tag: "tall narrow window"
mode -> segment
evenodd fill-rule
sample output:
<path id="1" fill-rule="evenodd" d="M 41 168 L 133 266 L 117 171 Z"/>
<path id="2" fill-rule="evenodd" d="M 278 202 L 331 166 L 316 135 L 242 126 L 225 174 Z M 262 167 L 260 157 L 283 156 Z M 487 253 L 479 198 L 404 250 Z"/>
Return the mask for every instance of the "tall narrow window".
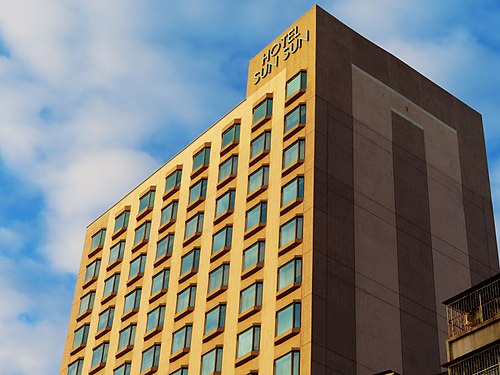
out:
<path id="1" fill-rule="evenodd" d="M 136 324 L 132 324 L 121 330 L 119 334 L 118 351 L 122 350 L 123 348 L 130 347 L 134 345 L 136 330 L 137 325 Z"/>
<path id="2" fill-rule="evenodd" d="M 296 282 L 302 282 L 302 261 L 300 258 L 296 258 L 281 266 L 278 270 L 278 291 L 283 289 Z"/>
<path id="3" fill-rule="evenodd" d="M 167 269 L 164 269 L 155 275 L 153 276 L 152 283 L 151 295 L 155 295 L 157 293 L 161 291 L 166 291 L 168 288 L 170 271 L 167 267 Z"/>
<path id="4" fill-rule="evenodd" d="M 126 362 L 114 370 L 113 375 L 131 375 L 131 364 L 130 362 Z"/>
<path id="5" fill-rule="evenodd" d="M 253 109 L 253 122 L 254 124 L 258 122 L 262 119 L 266 117 L 268 117 L 272 115 L 272 106 L 273 102 L 272 98 L 267 98 L 261 102 L 255 107 Z"/>
<path id="6" fill-rule="evenodd" d="M 93 350 L 92 362 L 91 363 L 91 368 L 96 368 L 96 367 L 105 365 L 107 361 L 107 359 L 109 344 L 108 342 L 104 342 L 98 346 Z"/>
<path id="7" fill-rule="evenodd" d="M 206 313 L 205 316 L 205 323 L 204 334 L 207 334 L 225 326 L 226 308 L 226 304 L 220 304 Z"/>
<path id="8" fill-rule="evenodd" d="M 286 133 L 290 131 L 296 127 L 296 126 L 305 124 L 306 120 L 306 107 L 303 103 L 294 109 L 285 116 L 285 120 L 284 131 Z"/>
<path id="9" fill-rule="evenodd" d="M 100 332 L 106 329 L 110 329 L 111 328 L 113 324 L 114 314 L 115 308 L 113 307 L 109 307 L 109 308 L 105 310 L 101 313 L 99 315 L 99 319 L 98 323 L 97 332 Z"/>
<path id="10" fill-rule="evenodd" d="M 174 354 L 182 350 L 190 348 L 191 342 L 192 325 L 187 325 L 173 333 L 172 342 L 172 346 L 171 353 Z"/>
<path id="11" fill-rule="evenodd" d="M 196 286 L 192 285 L 179 292 L 177 296 L 177 300 L 176 313 L 178 313 L 191 307 L 194 307 L 196 296 Z"/>
<path id="12" fill-rule="evenodd" d="M 206 195 L 207 179 L 200 179 L 198 182 L 193 185 L 190 189 L 189 199 L 189 203 L 191 203 L 199 199 L 203 199 Z"/>
<path id="13" fill-rule="evenodd" d="M 269 167 L 267 166 L 262 166 L 262 167 L 258 169 L 249 176 L 248 189 L 248 194 L 250 194 L 260 189 L 268 186 L 269 171 Z"/>
<path id="14" fill-rule="evenodd" d="M 301 324 L 301 304 L 297 302 L 293 303 L 278 311 L 276 317 L 276 336 L 279 336 L 286 332 L 291 330 L 295 328 L 300 328 Z"/>
<path id="15" fill-rule="evenodd" d="M 240 296 L 240 314 L 253 308 L 262 305 L 262 282 L 257 282 L 248 287 L 241 291 Z"/>
<path id="16" fill-rule="evenodd" d="M 258 241 L 248 248 L 243 252 L 243 271 L 244 271 L 259 264 L 263 264 L 264 260 L 264 256 L 265 242 L 263 241 Z"/>
<path id="17" fill-rule="evenodd" d="M 216 209 L 215 216 L 216 218 L 227 212 L 233 211 L 234 209 L 235 190 L 229 190 L 217 199 L 216 204 Z"/>
<path id="18" fill-rule="evenodd" d="M 142 254 L 137 257 L 131 261 L 130 265 L 129 274 L 129 279 L 131 279 L 139 275 L 143 275 L 144 273 L 146 262 L 146 254 Z"/>
<path id="19" fill-rule="evenodd" d="M 237 171 L 238 163 L 238 157 L 237 155 L 233 155 L 230 157 L 219 166 L 219 176 L 218 181 L 220 182 L 229 177 L 229 176 L 236 175 Z"/>
<path id="20" fill-rule="evenodd" d="M 159 364 L 160 348 L 160 344 L 155 344 L 146 350 L 142 353 L 141 372 L 145 372 L 149 370 L 152 371 L 156 370 Z"/>
<path id="21" fill-rule="evenodd" d="M 188 220 L 186 223 L 185 232 L 185 236 L 184 238 L 186 239 L 190 237 L 196 233 L 200 233 L 202 232 L 203 224 L 203 220 L 204 216 L 203 212 L 199 212 Z"/>
<path id="22" fill-rule="evenodd" d="M 294 350 L 282 356 L 275 360 L 275 375 L 300 375 L 300 351 Z"/>
<path id="23" fill-rule="evenodd" d="M 89 264 L 86 268 L 85 278 L 84 282 L 86 282 L 92 279 L 94 279 L 98 277 L 100 268 L 101 260 L 102 259 L 96 259 L 96 260 Z"/>
<path id="24" fill-rule="evenodd" d="M 128 210 L 124 210 L 121 214 L 117 216 L 115 220 L 114 233 L 115 233 L 122 230 L 122 229 L 126 229 L 128 226 L 130 211 Z"/>
<path id="25" fill-rule="evenodd" d="M 209 282 L 208 291 L 209 293 L 213 291 L 228 285 L 229 269 L 229 264 L 223 264 L 209 273 Z"/>
<path id="26" fill-rule="evenodd" d="M 152 209 L 154 205 L 155 191 L 156 190 L 150 190 L 140 198 L 139 203 L 139 214 L 140 214 L 148 210 Z"/>
<path id="27" fill-rule="evenodd" d="M 85 324 L 79 328 L 74 332 L 74 336 L 72 348 L 74 348 L 85 345 L 87 343 L 89 328 L 90 324 Z"/>
<path id="28" fill-rule="evenodd" d="M 164 321 L 165 309 L 165 305 L 161 305 L 149 312 L 147 316 L 147 320 L 146 333 L 156 329 L 159 328 L 163 327 Z"/>
<path id="29" fill-rule="evenodd" d="M 296 93 L 302 90 L 306 89 L 306 73 L 305 71 L 301 71 L 289 80 L 286 85 L 286 99 L 290 98 L 292 96 Z"/>
<path id="30" fill-rule="evenodd" d="M 248 230 L 266 222 L 267 220 L 267 202 L 261 202 L 256 205 L 246 212 L 246 221 L 245 230 L 248 231 Z"/>
<path id="31" fill-rule="evenodd" d="M 240 135 L 240 124 L 236 123 L 222 133 L 222 140 L 221 149 L 222 149 L 231 143 L 234 143 L 239 141 Z"/>
<path id="32" fill-rule="evenodd" d="M 177 169 L 172 173 L 168 176 L 166 177 L 165 184 L 165 193 L 169 192 L 170 191 L 175 188 L 179 187 L 181 183 L 182 173 L 182 169 Z"/>
<path id="33" fill-rule="evenodd" d="M 242 357 L 250 353 L 255 351 L 259 351 L 260 347 L 260 326 L 254 326 L 238 334 L 237 339 L 237 358 Z"/>
<path id="34" fill-rule="evenodd" d="M 116 294 L 118 291 L 119 282 L 120 278 L 120 274 L 116 273 L 105 280 L 104 286 L 103 297 L 104 298 L 112 294 Z"/>
<path id="35" fill-rule="evenodd" d="M 301 216 L 297 216 L 281 226 L 280 229 L 280 237 L 279 244 L 280 248 L 296 240 L 302 240 L 303 220 Z"/>
<path id="36" fill-rule="evenodd" d="M 125 314 L 139 308 L 140 304 L 141 294 L 142 290 L 139 288 L 137 288 L 125 296 L 124 313 Z"/>
<path id="37" fill-rule="evenodd" d="M 189 252 L 181 258 L 181 267 L 180 276 L 182 276 L 186 274 L 191 272 L 195 272 L 198 268 L 199 264 L 199 260 L 200 252 L 199 248 L 195 248 Z"/>
<path id="38" fill-rule="evenodd" d="M 213 235 L 212 254 L 214 254 L 222 250 L 223 249 L 229 248 L 231 247 L 232 237 L 232 226 L 226 226 L 215 234 Z"/>
<path id="39" fill-rule="evenodd" d="M 79 314 L 92 310 L 94 302 L 95 296 L 95 291 L 90 291 L 90 292 L 84 295 L 80 300 Z"/>
<path id="40" fill-rule="evenodd" d="M 123 259 L 125 246 L 125 241 L 120 241 L 110 249 L 110 255 L 108 263 L 108 265 L 110 265 L 122 259 Z"/>
<path id="41" fill-rule="evenodd" d="M 193 171 L 195 171 L 201 167 L 205 165 L 208 165 L 210 161 L 210 147 L 205 147 L 194 155 L 193 158 Z"/>
<path id="42" fill-rule="evenodd" d="M 305 146 L 305 142 L 303 139 L 299 139 L 291 145 L 284 150 L 283 155 L 283 167 L 284 169 L 297 162 L 304 160 Z"/>
<path id="43" fill-rule="evenodd" d="M 162 225 L 170 221 L 176 220 L 178 207 L 178 201 L 173 201 L 161 210 L 161 220 L 160 225 Z"/>
<path id="44" fill-rule="evenodd" d="M 291 202 L 304 197 L 304 176 L 299 176 L 288 183 L 284 186 L 282 188 L 281 203 L 282 208 Z"/>
<path id="45" fill-rule="evenodd" d="M 157 243 L 156 258 L 154 259 L 158 259 L 162 257 L 168 255 L 166 254 L 171 255 L 173 250 L 174 236 L 174 234 L 169 234 Z"/>
<path id="46" fill-rule="evenodd" d="M 75 361 L 71 363 L 68 367 L 68 375 L 82 375 L 83 361 L 83 360 L 84 359 L 80 358 Z"/>
<path id="47" fill-rule="evenodd" d="M 95 249 L 101 248 L 105 245 L 104 244 L 106 233 L 106 229 L 101 229 L 96 233 L 92 236 L 91 243 L 90 251 L 97 250 Z"/>
<path id="48" fill-rule="evenodd" d="M 142 242 L 145 242 L 149 240 L 151 222 L 150 221 L 146 221 L 141 225 L 137 228 L 135 230 L 134 246 Z"/>
<path id="49" fill-rule="evenodd" d="M 270 150 L 271 144 L 271 132 L 269 131 L 265 131 L 253 140 L 252 139 L 251 146 L 251 153 L 250 157 L 251 159 L 262 153 Z"/>
<path id="50" fill-rule="evenodd" d="M 201 365 L 201 375 L 209 375 L 222 372 L 222 362 L 223 348 L 218 347 L 206 353 L 202 356 Z"/>

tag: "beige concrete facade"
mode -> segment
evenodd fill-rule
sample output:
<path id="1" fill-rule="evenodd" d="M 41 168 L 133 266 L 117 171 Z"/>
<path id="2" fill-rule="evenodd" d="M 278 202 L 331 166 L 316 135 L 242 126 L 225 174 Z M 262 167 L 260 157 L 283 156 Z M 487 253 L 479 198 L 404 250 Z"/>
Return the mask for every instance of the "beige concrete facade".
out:
<path id="1" fill-rule="evenodd" d="M 124 363 L 130 362 L 130 374 L 154 373 L 171 374 L 185 366 L 189 374 L 200 375 L 202 356 L 217 347 L 223 348 L 221 374 L 274 374 L 275 360 L 293 351 L 300 353 L 300 374 L 372 374 L 390 368 L 406 375 L 436 372 L 445 360 L 446 319 L 440 300 L 495 272 L 498 266 L 488 178 L 480 115 L 386 52 L 356 34 L 320 8 L 314 7 L 250 61 L 246 99 L 88 227 L 60 374 L 68 375 L 68 366 L 81 358 L 81 374 L 111 374 Z M 276 337 L 276 312 L 295 302 L 300 304 L 300 326 Z M 281 291 L 277 287 L 278 268 L 294 259 L 302 259 L 302 280 Z M 239 314 L 240 292 L 256 282 L 263 282 L 262 305 L 247 314 Z M 255 325 L 260 326 L 260 349 L 237 359 L 237 335 Z M 222 303 L 227 305 L 224 330 L 208 336 L 204 333 L 205 313 Z M 243 251 L 258 241 L 265 241 L 265 262 L 243 273 Z M 303 218 L 302 237 L 280 247 L 280 227 L 297 217 Z M 281 207 L 282 187 L 302 175 L 304 179 L 304 196 Z M 190 350 L 171 354 L 172 334 L 186 325 L 192 325 Z M 209 273 L 223 264 L 229 264 L 228 286 L 208 294 Z M 177 294 L 192 284 L 197 286 L 195 308 L 176 314 Z M 267 206 L 266 222 L 246 230 L 245 213 L 263 201 Z M 249 176 L 263 166 L 270 168 L 268 185 L 248 195 Z M 145 335 L 148 312 L 165 304 L 164 327 Z M 212 256 L 211 252 L 214 234 L 232 225 L 232 244 Z M 284 150 L 302 139 L 305 143 L 304 158 L 283 168 Z M 152 277 L 167 267 L 171 271 L 167 290 L 151 297 Z M 198 270 L 181 275 L 181 258 L 194 249 L 200 249 Z M 143 352 L 157 343 L 160 347 L 158 366 L 141 372 Z M 306 121 L 285 132 L 285 116 L 300 105 L 305 105 Z M 135 342 L 130 347 L 117 353 L 120 331 L 136 322 Z M 216 217 L 216 200 L 230 190 L 235 190 L 234 209 Z M 301 71 L 306 72 L 307 86 L 287 99 L 286 83 Z M 251 158 L 251 142 L 268 130 L 271 135 L 270 149 Z M 142 290 L 139 309 L 123 316 L 125 296 L 137 288 Z M 186 223 L 199 212 L 204 214 L 203 229 L 185 240 Z M 272 98 L 272 115 L 253 122 L 253 109 L 266 98 Z M 155 259 L 157 243 L 170 234 L 174 240 L 171 256 Z M 93 350 L 106 341 L 109 345 L 106 364 L 91 367 Z M 219 165 L 237 155 L 237 171 L 219 182 Z M 98 331 L 99 314 L 112 306 L 116 307 L 112 327 Z M 140 276 L 128 279 L 130 263 L 141 254 L 146 255 L 145 268 Z M 240 138 L 222 148 L 222 134 L 234 124 L 240 124 Z M 193 156 L 204 147 L 210 147 L 210 162 L 193 171 Z M 207 182 L 205 197 L 189 203 L 190 188 L 204 178 Z M 117 291 L 104 299 L 104 282 L 117 273 L 121 274 Z M 162 209 L 177 200 L 177 218 L 161 225 Z M 134 246 L 135 229 L 150 221 L 149 239 Z M 139 214 L 139 198 L 154 189 L 154 206 Z M 89 323 L 87 343 L 73 348 L 75 331 Z M 127 227 L 113 234 L 116 217 L 127 209 L 131 213 Z M 166 178 L 176 170 L 183 171 L 179 187 L 166 191 Z M 80 299 L 91 291 L 96 292 L 93 307 L 80 315 Z M 124 240 L 123 260 L 109 264 L 110 249 Z M 98 258 L 102 261 L 97 277 L 85 281 L 87 267 Z M 92 236 L 106 228 L 104 245 L 91 250 Z"/>

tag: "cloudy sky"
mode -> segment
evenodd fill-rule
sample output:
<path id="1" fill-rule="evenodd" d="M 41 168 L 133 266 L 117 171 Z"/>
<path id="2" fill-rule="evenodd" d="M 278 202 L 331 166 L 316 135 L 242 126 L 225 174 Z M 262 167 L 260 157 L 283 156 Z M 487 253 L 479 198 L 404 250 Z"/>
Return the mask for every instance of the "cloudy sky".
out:
<path id="1" fill-rule="evenodd" d="M 163 1 L 101 0 L 0 0 L 0 375 L 53 375 L 58 373 L 86 225 L 244 98 L 247 61 L 315 3 L 307 0 L 204 0 Z M 483 114 L 494 200 L 500 210 L 500 10 L 498 0 L 319 0 L 319 5 L 356 30 L 402 59 Z"/>

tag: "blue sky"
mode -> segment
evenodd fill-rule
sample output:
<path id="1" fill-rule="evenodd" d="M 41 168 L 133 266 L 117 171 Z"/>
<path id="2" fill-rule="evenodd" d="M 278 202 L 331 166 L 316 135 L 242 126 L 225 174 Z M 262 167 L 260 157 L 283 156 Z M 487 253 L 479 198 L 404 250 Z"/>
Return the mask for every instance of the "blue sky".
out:
<path id="1" fill-rule="evenodd" d="M 205 1 L 185 0 L 181 2 L 116 0 L 59 1 L 55 0 L 0 0 L 0 195 L 0 375 L 52 375 L 58 373 L 86 225 L 244 98 L 248 60 L 312 6 L 314 2 L 301 0 Z M 500 68 L 500 3 L 496 0 L 338 0 L 320 1 L 319 5 L 362 34 L 396 55 L 483 114 L 494 202 L 500 207 Z"/>

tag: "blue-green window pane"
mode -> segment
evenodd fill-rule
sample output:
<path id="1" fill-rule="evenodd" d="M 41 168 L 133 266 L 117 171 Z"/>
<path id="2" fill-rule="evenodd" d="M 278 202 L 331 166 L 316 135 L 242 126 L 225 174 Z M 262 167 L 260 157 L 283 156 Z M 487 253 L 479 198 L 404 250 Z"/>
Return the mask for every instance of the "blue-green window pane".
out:
<path id="1" fill-rule="evenodd" d="M 267 205 L 265 202 L 261 202 L 255 206 L 247 212 L 246 217 L 246 223 L 245 230 L 248 230 L 262 223 L 265 223 L 267 218 Z"/>
<path id="2" fill-rule="evenodd" d="M 166 177 L 165 193 L 169 191 L 175 187 L 179 187 L 181 183 L 182 171 L 181 169 L 174 171 L 173 173 Z"/>
<path id="3" fill-rule="evenodd" d="M 300 375 L 300 351 L 293 351 L 275 360 L 275 375 Z"/>
<path id="4" fill-rule="evenodd" d="M 258 241 L 250 247 L 244 251 L 243 256 L 243 271 L 244 271 L 260 263 L 261 265 L 264 261 L 264 249 L 265 245 L 264 241 Z"/>
<path id="5" fill-rule="evenodd" d="M 253 351 L 258 351 L 260 347 L 260 326 L 254 326 L 239 334 L 237 340 L 238 344 L 237 345 L 237 359 Z"/>
<path id="6" fill-rule="evenodd" d="M 204 214 L 202 213 L 198 213 L 186 222 L 185 237 L 185 238 L 189 238 L 191 236 L 195 233 L 200 232 L 202 232 Z"/>
<path id="7" fill-rule="evenodd" d="M 183 368 L 178 369 L 178 370 L 171 374 L 169 375 L 189 375 L 188 372 L 188 368 L 183 367 Z"/>
<path id="8" fill-rule="evenodd" d="M 154 204 L 155 192 L 154 190 L 151 190 L 140 198 L 139 207 L 139 213 L 140 213 L 148 209 L 149 209 L 153 208 Z"/>
<path id="9" fill-rule="evenodd" d="M 286 87 L 286 98 L 288 99 L 300 90 L 306 88 L 306 72 L 300 72 L 287 82 Z"/>
<path id="10" fill-rule="evenodd" d="M 86 271 L 85 278 L 85 282 L 93 278 L 97 278 L 99 274 L 101 259 L 97 259 L 87 266 Z"/>
<path id="11" fill-rule="evenodd" d="M 87 343 L 89 328 L 89 324 L 86 324 L 81 327 L 75 331 L 74 336 L 73 344 L 72 348 L 75 348 L 79 346 L 84 345 Z"/>
<path id="12" fill-rule="evenodd" d="M 295 282 L 302 282 L 302 261 L 300 258 L 296 258 L 282 266 L 278 270 L 278 290 L 281 290 L 285 288 Z"/>
<path id="13" fill-rule="evenodd" d="M 303 222 L 302 217 L 297 217 L 287 222 L 281 226 L 280 231 L 280 241 L 279 246 L 282 247 L 296 240 L 302 240 L 302 232 Z"/>
<path id="14" fill-rule="evenodd" d="M 202 356 L 201 371 L 201 375 L 210 375 L 214 373 L 218 373 L 222 371 L 222 362 L 223 348 L 215 348 Z"/>
<path id="15" fill-rule="evenodd" d="M 68 375 L 82 375 L 83 361 L 83 359 L 79 359 L 75 361 L 68 366 Z"/>
<path id="16" fill-rule="evenodd" d="M 140 305 L 141 294 L 142 290 L 141 289 L 137 289 L 126 295 L 125 300 L 124 309 L 124 313 L 126 313 L 134 309 L 138 309 Z"/>
<path id="17" fill-rule="evenodd" d="M 107 328 L 111 328 L 113 324 L 114 314 L 115 309 L 114 307 L 110 307 L 104 311 L 99 315 L 99 319 L 98 323 L 97 332 L 99 332 Z"/>
<path id="18" fill-rule="evenodd" d="M 218 180 L 219 182 L 223 180 L 231 175 L 237 174 L 238 157 L 237 155 L 233 155 L 224 162 L 219 166 L 219 178 Z"/>
<path id="19" fill-rule="evenodd" d="M 141 242 L 143 241 L 147 241 L 149 238 L 150 231 L 150 227 L 151 223 L 148 221 L 140 225 L 137 229 L 136 227 L 135 234 L 134 245 L 136 245 Z"/>
<path id="20" fill-rule="evenodd" d="M 255 123 L 267 116 L 271 116 L 272 114 L 272 98 L 267 98 L 256 106 L 253 110 L 253 123 Z"/>
<path id="21" fill-rule="evenodd" d="M 93 354 L 91 365 L 91 369 L 101 364 L 105 364 L 107 360 L 108 349 L 109 347 L 109 343 L 105 342 L 94 349 Z"/>
<path id="22" fill-rule="evenodd" d="M 102 229 L 92 236 L 91 243 L 91 247 L 90 249 L 91 251 L 98 248 L 99 247 L 103 247 L 104 245 L 105 238 L 106 234 L 106 229 Z"/>
<path id="23" fill-rule="evenodd" d="M 269 167 L 267 166 L 263 166 L 250 175 L 249 178 L 248 192 L 249 194 L 257 190 L 262 187 L 266 187 L 268 184 Z"/>
<path id="24" fill-rule="evenodd" d="M 116 232 L 122 229 L 127 228 L 129 220 L 130 211 L 128 210 L 127 210 L 123 212 L 118 216 L 116 217 L 115 221 L 114 232 Z"/>
<path id="25" fill-rule="evenodd" d="M 256 306 L 261 306 L 262 302 L 262 283 L 255 283 L 242 291 L 240 295 L 240 314 Z"/>
<path id="26" fill-rule="evenodd" d="M 82 297 L 80 303 L 79 314 L 81 314 L 84 312 L 93 308 L 94 301 L 95 295 L 95 291 L 91 291 Z"/>
<path id="27" fill-rule="evenodd" d="M 167 254 L 171 254 L 173 249 L 174 236 L 173 234 L 169 234 L 157 243 L 156 258 L 154 259 L 158 259 Z"/>
<path id="28" fill-rule="evenodd" d="M 173 333 L 172 342 L 172 348 L 171 353 L 173 354 L 185 348 L 190 348 L 192 327 L 191 325 L 188 325 Z"/>
<path id="29" fill-rule="evenodd" d="M 177 297 L 177 301 L 176 312 L 177 313 L 186 309 L 189 307 L 194 307 L 195 300 L 196 296 L 196 286 L 190 286 L 179 293 L 178 293 Z"/>
<path id="30" fill-rule="evenodd" d="M 154 329 L 161 327 L 163 327 L 165 311 L 165 306 L 161 305 L 150 312 L 148 313 L 147 320 L 146 332 L 148 332 Z"/>
<path id="31" fill-rule="evenodd" d="M 300 308 L 300 303 L 293 303 L 281 310 L 277 313 L 276 334 L 278 336 L 294 328 L 299 328 L 300 326 L 301 313 Z"/>
<path id="32" fill-rule="evenodd" d="M 103 296 L 104 298 L 112 293 L 116 293 L 118 290 L 120 276 L 119 274 L 115 274 L 105 280 Z"/>
<path id="33" fill-rule="evenodd" d="M 207 179 L 201 179 L 195 184 L 190 188 L 189 203 L 191 203 L 198 199 L 206 197 L 206 193 Z"/>
<path id="34" fill-rule="evenodd" d="M 118 350 L 120 350 L 126 347 L 131 346 L 134 344 L 136 331 L 136 324 L 133 324 L 120 331 L 119 338 L 118 346 Z"/>
<path id="35" fill-rule="evenodd" d="M 110 255 L 108 264 L 111 264 L 120 259 L 123 259 L 124 252 L 125 246 L 125 241 L 120 241 L 110 249 Z"/>
<path id="36" fill-rule="evenodd" d="M 154 367 L 158 367 L 159 361 L 160 349 L 160 345 L 159 344 L 155 345 L 154 345 L 142 353 L 141 372 L 145 372 L 145 371 Z"/>
<path id="37" fill-rule="evenodd" d="M 234 208 L 235 191 L 233 190 L 229 190 L 219 198 L 217 199 L 216 204 L 216 210 L 215 217 L 218 217 L 224 213 L 228 211 L 232 211 Z"/>
<path id="38" fill-rule="evenodd" d="M 178 201 L 173 201 L 161 210 L 161 220 L 160 225 L 162 225 L 169 221 L 174 220 L 176 219 L 178 207 Z"/>
<path id="39" fill-rule="evenodd" d="M 219 328 L 223 328 L 225 324 L 226 305 L 220 305 L 206 313 L 205 319 L 205 323 L 204 334 L 207 334 Z"/>
<path id="40" fill-rule="evenodd" d="M 208 291 L 209 293 L 222 287 L 228 285 L 229 268 L 229 264 L 223 264 L 212 271 L 209 275 L 209 282 Z"/>
<path id="41" fill-rule="evenodd" d="M 180 274 L 181 276 L 191 271 L 197 270 L 198 269 L 199 261 L 199 249 L 194 249 L 182 257 L 181 264 L 181 269 Z"/>
<path id="42" fill-rule="evenodd" d="M 281 205 L 284 206 L 291 202 L 304 197 L 304 177 L 299 176 L 287 184 L 282 188 L 282 200 Z"/>
<path id="43" fill-rule="evenodd" d="M 127 362 L 122 365 L 114 370 L 113 375 L 130 375 L 131 373 L 131 363 Z"/>
<path id="44" fill-rule="evenodd" d="M 229 247 L 231 246 L 232 236 L 232 228 L 231 226 L 227 226 L 218 232 L 213 236 L 212 253 L 213 255 L 224 248 Z"/>
<path id="45" fill-rule="evenodd" d="M 169 279 L 170 270 L 168 269 L 164 269 L 157 274 L 153 276 L 152 282 L 152 286 L 151 295 L 153 295 L 162 290 L 164 290 L 168 289 Z"/>
<path id="46" fill-rule="evenodd" d="M 129 274 L 129 278 L 131 278 L 139 274 L 143 274 L 145 269 L 146 259 L 146 254 L 142 254 L 137 257 L 133 260 L 131 261 L 130 266 Z"/>
<path id="47" fill-rule="evenodd" d="M 265 151 L 269 151 L 271 146 L 271 133 L 270 131 L 266 131 L 260 135 L 251 142 L 251 154 L 250 158 L 252 158 L 260 154 Z"/>
<path id="48" fill-rule="evenodd" d="M 301 139 L 297 141 L 290 146 L 284 150 L 283 157 L 283 168 L 286 168 L 294 163 L 304 159 L 305 141 Z"/>
<path id="49" fill-rule="evenodd" d="M 206 147 L 194 155 L 193 160 L 193 171 L 197 170 L 199 168 L 203 165 L 205 165 L 209 164 L 210 158 L 210 147 Z"/>
<path id="50" fill-rule="evenodd" d="M 306 118 L 306 106 L 304 105 L 300 105 L 297 107 L 288 114 L 285 117 L 285 127 L 284 132 L 286 133 L 291 130 L 295 127 L 300 124 L 305 124 Z"/>
<path id="51" fill-rule="evenodd" d="M 233 142 L 235 142 L 239 141 L 240 129 L 240 124 L 234 124 L 234 125 L 225 131 L 222 135 L 222 143 L 221 148 L 223 148 L 229 144 Z"/>

